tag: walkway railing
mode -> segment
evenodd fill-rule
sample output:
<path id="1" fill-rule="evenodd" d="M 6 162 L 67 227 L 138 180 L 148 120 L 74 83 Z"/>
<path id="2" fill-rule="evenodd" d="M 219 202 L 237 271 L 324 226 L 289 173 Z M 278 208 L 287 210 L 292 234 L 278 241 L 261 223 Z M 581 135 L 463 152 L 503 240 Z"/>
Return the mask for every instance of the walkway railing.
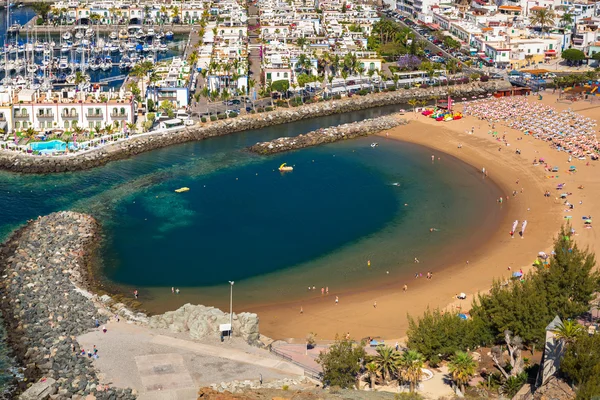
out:
<path id="1" fill-rule="evenodd" d="M 322 372 L 315 369 L 311 368 L 296 361 L 291 357 L 276 349 L 270 347 L 269 349 L 271 353 L 283 359 L 300 367 L 304 370 L 305 375 L 313 379 L 320 381 L 322 377 Z"/>

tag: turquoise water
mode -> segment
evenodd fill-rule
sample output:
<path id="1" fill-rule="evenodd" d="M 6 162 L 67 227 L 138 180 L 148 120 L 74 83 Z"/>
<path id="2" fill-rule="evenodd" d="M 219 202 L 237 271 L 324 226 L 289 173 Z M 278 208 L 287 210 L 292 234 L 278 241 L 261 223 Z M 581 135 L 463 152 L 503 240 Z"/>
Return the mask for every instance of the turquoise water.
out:
<path id="1" fill-rule="evenodd" d="M 335 292 L 364 290 L 415 272 L 414 257 L 420 257 L 422 269 L 435 270 L 465 251 L 465 247 L 487 239 L 475 226 L 493 226 L 501 216 L 498 208 L 492 206 L 499 195 L 497 188 L 483 181 L 475 169 L 449 156 L 432 163 L 430 150 L 415 145 L 378 138 L 357 139 L 268 157 L 257 156 L 246 151 L 246 147 L 260 141 L 303 133 L 322 127 L 375 117 L 395 111 L 398 107 L 393 106 L 347 114 L 325 117 L 160 149 L 89 171 L 43 176 L 18 175 L 0 172 L 0 239 L 29 219 L 58 210 L 70 209 L 93 214 L 103 225 L 103 282 L 112 290 L 129 294 L 138 288 L 142 305 L 148 310 L 156 312 L 168 310 L 188 302 L 228 307 L 229 280 L 235 281 L 236 310 L 251 310 L 253 306 L 296 299 L 306 295 L 306 286 L 328 286 Z M 283 174 L 276 170 L 283 161 L 294 166 L 294 171 Z M 181 296 L 171 296 L 171 287 L 181 288 Z M 174 189 L 189 186 L 189 192 L 175 194 Z M 374 139 L 379 142 L 378 148 L 369 146 Z M 432 226 L 440 230 L 434 234 L 428 231 Z"/>
<path id="2" fill-rule="evenodd" d="M 48 153 L 65 151 L 67 147 L 67 143 L 59 140 L 51 140 L 53 141 L 41 142 L 35 142 L 30 144 L 32 151 L 38 151 L 41 153 Z M 75 149 L 76 145 L 73 143 L 69 143 L 69 149 Z"/>

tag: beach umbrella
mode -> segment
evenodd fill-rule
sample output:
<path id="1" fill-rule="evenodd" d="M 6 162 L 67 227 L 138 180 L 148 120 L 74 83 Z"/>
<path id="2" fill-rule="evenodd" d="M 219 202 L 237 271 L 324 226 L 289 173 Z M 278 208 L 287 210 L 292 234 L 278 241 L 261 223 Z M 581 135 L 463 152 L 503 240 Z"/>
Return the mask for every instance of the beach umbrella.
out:
<path id="1" fill-rule="evenodd" d="M 466 314 L 460 313 L 458 315 L 460 319 L 465 320 L 469 319 L 468 318 L 468 316 Z"/>
<path id="2" fill-rule="evenodd" d="M 523 276 L 523 274 L 519 271 L 513 273 L 513 277 L 517 277 L 518 278 Z"/>
<path id="3" fill-rule="evenodd" d="M 527 220 L 524 220 L 521 227 L 521 237 L 523 238 L 526 226 L 527 226 Z"/>

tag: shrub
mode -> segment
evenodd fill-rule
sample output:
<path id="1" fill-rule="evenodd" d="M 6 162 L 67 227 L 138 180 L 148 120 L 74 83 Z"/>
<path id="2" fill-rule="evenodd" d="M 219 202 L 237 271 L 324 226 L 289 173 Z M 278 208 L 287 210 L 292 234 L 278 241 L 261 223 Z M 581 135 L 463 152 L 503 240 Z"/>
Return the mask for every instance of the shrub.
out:
<path id="1" fill-rule="evenodd" d="M 483 82 L 487 82 L 489 80 L 489 76 L 485 75 L 483 75 L 480 77 L 480 81 Z"/>
<path id="2" fill-rule="evenodd" d="M 267 106 L 266 108 L 265 106 L 265 111 L 268 112 L 273 111 L 273 107 L 269 106 Z"/>
<path id="3" fill-rule="evenodd" d="M 40 17 L 38 19 L 37 17 L 36 24 L 37 25 L 42 25 L 44 23 L 44 19 Z"/>
<path id="4" fill-rule="evenodd" d="M 202 123 L 206 123 L 207 121 L 206 117 L 202 116 L 204 117 L 201 117 L 201 121 Z"/>
<path id="5" fill-rule="evenodd" d="M 289 388 L 289 386 L 287 385 L 283 385 L 282 388 L 282 390 L 287 391 Z"/>
<path id="6" fill-rule="evenodd" d="M 217 116 L 213 115 L 211 115 L 210 118 L 211 121 L 215 121 L 217 120 Z"/>
<path id="7" fill-rule="evenodd" d="M 335 100 L 339 100 L 341 99 L 341 95 L 339 94 L 337 94 L 333 96 L 334 101 Z"/>
<path id="8" fill-rule="evenodd" d="M 429 88 L 429 85 L 427 84 L 422 84 L 419 86 L 422 90 L 423 89 Z"/>
<path id="9" fill-rule="evenodd" d="M 227 115 L 225 114 L 218 114 L 217 117 L 219 120 L 223 120 L 227 118 Z"/>
<path id="10" fill-rule="evenodd" d="M 239 115 L 235 112 L 230 112 L 229 114 L 229 118 L 234 118 L 238 116 Z"/>
<path id="11" fill-rule="evenodd" d="M 368 94 L 370 92 L 366 89 L 362 89 L 358 91 L 358 93 L 360 96 L 364 96 Z"/>
<path id="12" fill-rule="evenodd" d="M 251 114 L 255 114 L 256 112 L 257 111 L 253 109 L 251 110 L 250 111 Z"/>

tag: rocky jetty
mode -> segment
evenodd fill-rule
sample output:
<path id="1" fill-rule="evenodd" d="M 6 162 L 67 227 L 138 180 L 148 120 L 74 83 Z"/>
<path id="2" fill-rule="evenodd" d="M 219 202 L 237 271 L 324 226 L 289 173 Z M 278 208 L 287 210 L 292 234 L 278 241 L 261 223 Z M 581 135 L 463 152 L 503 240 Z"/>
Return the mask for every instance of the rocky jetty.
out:
<path id="1" fill-rule="evenodd" d="M 222 382 L 218 384 L 214 384 L 210 385 L 210 389 L 220 392 L 240 393 L 248 389 L 280 389 L 285 386 L 289 388 L 305 384 L 310 384 L 311 380 L 305 377 L 299 377 L 297 378 L 286 378 L 262 383 L 257 380 L 250 380 L 238 381 L 236 380 L 228 382 Z"/>
<path id="2" fill-rule="evenodd" d="M 149 318 L 149 327 L 154 328 L 168 329 L 173 332 L 188 332 L 190 337 L 194 339 L 199 339 L 207 337 L 220 337 L 219 324 L 229 324 L 230 320 L 230 315 L 216 308 L 199 305 L 187 304 L 174 311 L 170 311 L 160 315 L 156 315 Z M 232 319 L 233 337 L 237 336 L 242 338 L 248 343 L 252 345 L 259 345 L 259 320 L 257 315 L 252 313 L 245 313 L 235 314 L 234 312 Z"/>
<path id="3" fill-rule="evenodd" d="M 386 130 L 401 125 L 408 124 L 407 120 L 402 118 L 396 114 L 392 114 L 387 116 L 350 123 L 332 127 L 319 129 L 308 133 L 304 135 L 299 135 L 295 137 L 285 137 L 276 139 L 271 141 L 258 143 L 250 147 L 249 150 L 255 153 L 265 155 L 288 151 L 328 143 L 365 136 Z"/>
<path id="4" fill-rule="evenodd" d="M 86 278 L 86 267 L 90 253 L 97 241 L 97 224 L 92 217 L 73 212 L 58 212 L 31 222 L 16 232 L 0 247 L 0 265 L 3 269 L 0 284 L 1 299 L 0 304 L 7 327 L 9 343 L 23 366 L 24 380 L 19 383 L 21 391 L 29 384 L 40 380 L 21 395 L 21 399 L 134 399 L 135 395 L 129 390 L 109 388 L 99 384 L 98 377 L 89 358 L 77 354 L 81 349 L 75 337 L 94 328 L 96 319 L 101 325 L 105 322 L 107 313 L 98 308 L 92 300 L 96 297 L 84 289 Z"/>
<path id="5" fill-rule="evenodd" d="M 316 117 L 361 110 L 381 106 L 405 103 L 411 99 L 429 99 L 434 96 L 442 97 L 447 95 L 450 89 L 453 97 L 458 98 L 480 95 L 511 87 L 510 83 L 502 80 L 484 82 L 476 82 L 448 87 L 413 88 L 387 92 L 304 105 L 296 108 L 281 108 L 271 112 L 249 115 L 163 132 L 153 132 L 137 135 L 129 139 L 80 153 L 60 156 L 38 156 L 6 150 L 0 150 L 0 169 L 24 173 L 50 173 L 83 170 L 93 168 L 113 161 L 127 158 L 144 152 L 163 147 L 252 129 L 256 129 Z"/>

